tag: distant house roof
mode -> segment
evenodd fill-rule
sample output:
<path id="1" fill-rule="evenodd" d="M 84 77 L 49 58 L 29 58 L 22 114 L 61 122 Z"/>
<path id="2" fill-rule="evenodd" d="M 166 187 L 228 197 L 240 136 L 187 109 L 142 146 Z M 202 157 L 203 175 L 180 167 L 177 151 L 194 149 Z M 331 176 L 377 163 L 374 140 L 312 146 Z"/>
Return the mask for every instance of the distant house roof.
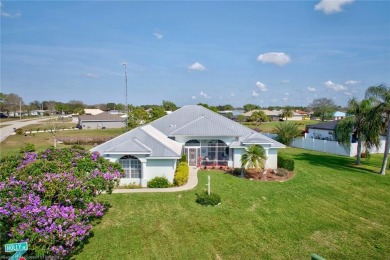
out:
<path id="1" fill-rule="evenodd" d="M 340 120 L 333 120 L 335 121 L 324 122 L 316 124 L 308 125 L 307 126 L 308 129 L 314 129 L 329 130 L 333 130 L 335 129 L 337 125 Z"/>
<path id="2" fill-rule="evenodd" d="M 102 113 L 95 115 L 80 115 L 79 118 L 80 121 L 106 121 L 121 122 L 125 120 L 125 119 L 117 115 L 113 115 L 106 112 L 102 112 Z"/>
<path id="3" fill-rule="evenodd" d="M 345 112 L 337 111 L 336 111 L 333 116 L 336 117 L 345 117 L 346 115 L 346 113 Z"/>
<path id="4" fill-rule="evenodd" d="M 84 109 L 85 116 L 86 115 L 97 115 L 102 113 L 105 112 L 99 109 Z"/>
<path id="5" fill-rule="evenodd" d="M 249 117 L 255 112 L 262 111 L 268 116 L 273 117 L 278 117 L 284 112 L 281 110 L 269 110 L 263 109 L 265 110 L 255 110 L 249 111 L 243 114 L 244 116 Z M 293 116 L 302 116 L 302 114 L 298 113 L 293 111 Z"/>

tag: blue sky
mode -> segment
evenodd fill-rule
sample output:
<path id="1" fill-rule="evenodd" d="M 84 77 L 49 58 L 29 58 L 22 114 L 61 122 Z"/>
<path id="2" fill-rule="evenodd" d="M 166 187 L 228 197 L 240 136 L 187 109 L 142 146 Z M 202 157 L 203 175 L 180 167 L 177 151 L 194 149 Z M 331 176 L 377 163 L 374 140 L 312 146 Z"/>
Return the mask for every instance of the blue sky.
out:
<path id="1" fill-rule="evenodd" d="M 54 100 L 64 102 L 71 100 L 80 100 L 87 104 L 114 102 L 125 103 L 125 82 L 123 61 L 128 62 L 128 103 L 136 105 L 147 104 L 161 104 L 163 100 L 169 100 L 181 106 L 186 104 L 207 103 L 213 105 L 231 104 L 238 107 L 251 102 L 262 106 L 291 105 L 308 106 L 315 98 L 330 97 L 339 105 L 345 106 L 351 97 L 363 98 L 365 89 L 369 86 L 381 83 L 390 84 L 390 1 L 357 1 L 349 0 L 323 1 L 184 1 L 108 1 L 1 1 L 1 92 L 19 94 L 26 103 L 36 100 Z"/>

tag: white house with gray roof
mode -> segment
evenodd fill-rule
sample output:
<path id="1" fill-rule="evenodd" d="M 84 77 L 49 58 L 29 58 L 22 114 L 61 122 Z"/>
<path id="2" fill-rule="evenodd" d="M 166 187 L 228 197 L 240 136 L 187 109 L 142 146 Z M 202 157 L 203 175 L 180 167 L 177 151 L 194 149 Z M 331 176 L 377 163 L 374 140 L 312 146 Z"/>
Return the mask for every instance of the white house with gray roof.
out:
<path id="1" fill-rule="evenodd" d="M 92 152 L 97 151 L 112 162 L 119 162 L 124 169 L 126 176 L 121 180 L 121 184 L 130 184 L 134 183 L 146 186 L 148 181 L 158 176 L 164 176 L 172 183 L 176 166 L 182 154 L 186 154 L 189 166 L 218 166 L 241 167 L 241 157 L 245 152 L 246 148 L 255 144 L 260 145 L 265 149 L 267 160 L 265 164 L 265 168 L 277 168 L 277 149 L 286 147 L 274 140 L 201 106 L 193 105 L 187 105 L 147 125 L 138 127 L 109 141 L 91 149 Z"/>

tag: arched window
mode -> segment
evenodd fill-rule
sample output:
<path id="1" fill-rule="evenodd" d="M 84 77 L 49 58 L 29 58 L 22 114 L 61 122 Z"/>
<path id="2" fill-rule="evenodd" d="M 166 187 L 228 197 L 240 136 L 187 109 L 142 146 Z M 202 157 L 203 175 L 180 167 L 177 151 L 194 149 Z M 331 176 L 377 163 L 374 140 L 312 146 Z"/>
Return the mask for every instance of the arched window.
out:
<path id="1" fill-rule="evenodd" d="M 123 169 L 125 173 L 125 178 L 141 178 L 141 163 L 139 159 L 135 157 L 130 155 L 125 155 L 127 156 L 124 156 L 119 159 L 119 163 L 121 164 Z"/>
<path id="2" fill-rule="evenodd" d="M 200 142 L 197 140 L 193 139 L 188 141 L 185 143 L 185 146 L 200 146 Z"/>

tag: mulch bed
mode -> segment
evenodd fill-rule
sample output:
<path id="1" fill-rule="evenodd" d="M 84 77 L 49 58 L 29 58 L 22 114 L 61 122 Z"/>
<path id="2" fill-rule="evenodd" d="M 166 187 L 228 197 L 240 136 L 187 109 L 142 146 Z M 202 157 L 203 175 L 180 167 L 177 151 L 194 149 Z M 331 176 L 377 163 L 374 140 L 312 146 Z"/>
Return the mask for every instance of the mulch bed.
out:
<path id="1" fill-rule="evenodd" d="M 265 170 L 247 169 L 246 169 L 244 174 L 244 178 L 252 180 L 261 181 L 275 181 L 282 182 L 291 179 L 294 175 L 294 173 L 289 171 L 285 169 L 278 169 L 274 170 L 270 169 Z M 240 177 L 240 169 L 226 169 L 226 172 L 235 176 Z"/>

